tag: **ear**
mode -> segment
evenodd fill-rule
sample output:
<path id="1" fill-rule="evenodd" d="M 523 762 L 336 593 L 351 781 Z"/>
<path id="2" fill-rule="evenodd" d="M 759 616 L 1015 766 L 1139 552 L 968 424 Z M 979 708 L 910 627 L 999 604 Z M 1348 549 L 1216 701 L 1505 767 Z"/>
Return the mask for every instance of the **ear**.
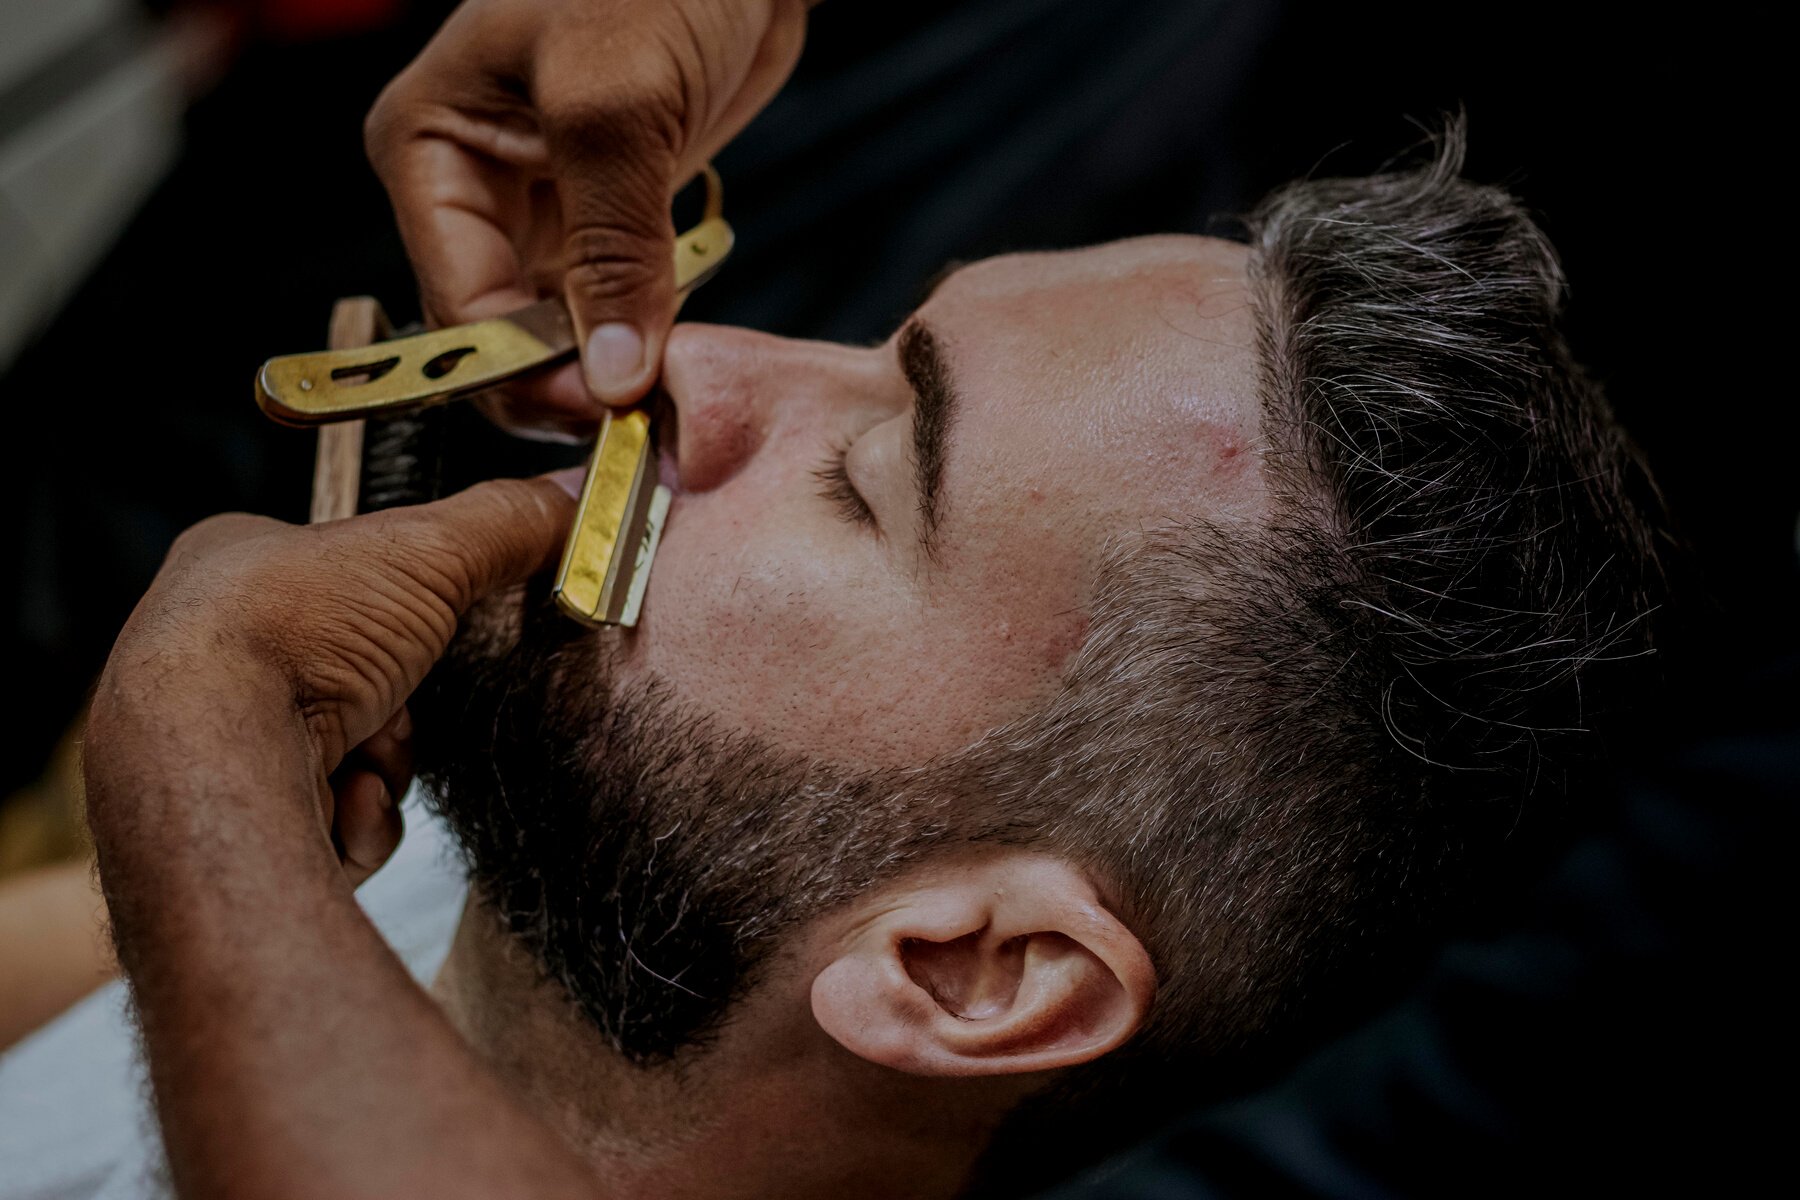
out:
<path id="1" fill-rule="evenodd" d="M 1154 993 L 1154 968 L 1141 942 L 1102 904 L 1087 877 L 1061 858 L 1034 852 L 1004 851 L 884 891 L 853 919 L 831 962 L 815 978 L 810 996 L 816 1021 L 826 1033 L 859 1057 L 909 1073 L 936 1076 L 998 1075 L 1049 1070 L 1092 1060 L 1126 1042 L 1147 1016 Z"/>

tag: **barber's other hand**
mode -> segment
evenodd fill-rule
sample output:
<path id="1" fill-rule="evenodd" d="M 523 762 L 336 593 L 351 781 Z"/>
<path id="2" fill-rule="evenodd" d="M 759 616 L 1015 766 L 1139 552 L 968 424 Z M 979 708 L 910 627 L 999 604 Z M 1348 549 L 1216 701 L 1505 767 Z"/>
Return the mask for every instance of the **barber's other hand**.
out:
<path id="1" fill-rule="evenodd" d="M 802 46 L 808 0 L 465 0 L 420 55 L 382 93 L 365 124 L 368 153 L 392 200 L 430 321 L 450 325 L 496 315 L 562 290 L 576 323 L 585 375 L 572 366 L 513 388 L 488 404 L 489 415 L 516 429 L 591 430 L 604 403 L 634 403 L 652 386 L 674 310 L 670 205 L 674 193 L 770 99 L 790 74 Z"/>
<path id="2" fill-rule="evenodd" d="M 404 703 L 446 648 L 465 609 L 480 597 L 518 582 L 554 560 L 571 518 L 573 502 L 563 489 L 546 479 L 489 481 L 442 501 L 313 526 L 298 526 L 238 513 L 211 518 L 183 534 L 121 633 L 97 688 L 86 747 L 89 776 L 115 765 L 127 777 L 194 730 L 231 726 L 237 739 L 298 739 L 315 778 L 311 794 L 353 886 L 391 854 L 401 834 L 396 806 L 411 775 L 411 738 Z M 97 823 L 131 819 L 130 813 L 91 812 Z"/>

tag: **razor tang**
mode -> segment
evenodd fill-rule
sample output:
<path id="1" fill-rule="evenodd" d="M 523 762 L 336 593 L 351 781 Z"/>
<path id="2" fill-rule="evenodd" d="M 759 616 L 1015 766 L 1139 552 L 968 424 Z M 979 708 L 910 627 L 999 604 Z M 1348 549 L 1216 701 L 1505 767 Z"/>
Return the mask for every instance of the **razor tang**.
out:
<path id="1" fill-rule="evenodd" d="M 416 334 L 361 347 L 282 356 L 265 361 L 256 378 L 256 400 L 265 413 L 280 423 L 305 427 L 395 412 L 444 402 L 478 392 L 575 353 L 576 335 L 563 301 L 552 297 L 499 317 Z M 722 216 L 722 184 L 711 166 L 705 168 L 706 200 L 702 222 L 677 237 L 673 262 L 678 303 L 715 273 L 733 246 L 734 234 Z"/>
<path id="2" fill-rule="evenodd" d="M 371 344 L 360 348 L 281 356 L 267 361 L 257 375 L 256 397 L 264 412 L 280 423 L 305 427 L 414 409 L 475 393 L 574 353 L 576 336 L 565 305 L 558 299 L 547 299 L 500 317 Z"/>

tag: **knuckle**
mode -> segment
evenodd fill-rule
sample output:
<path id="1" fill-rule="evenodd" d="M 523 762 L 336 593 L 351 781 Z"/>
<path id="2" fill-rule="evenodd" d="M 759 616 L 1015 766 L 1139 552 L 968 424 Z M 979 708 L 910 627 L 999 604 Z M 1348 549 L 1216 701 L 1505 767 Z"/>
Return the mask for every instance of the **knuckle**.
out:
<path id="1" fill-rule="evenodd" d="M 211 518 L 186 529 L 177 535 L 170 545 L 165 558 L 165 564 L 174 564 L 196 557 L 209 540 L 207 529 L 209 522 L 217 518 Z"/>
<path id="2" fill-rule="evenodd" d="M 655 293 L 667 285 L 667 254 L 663 250 L 665 241 L 590 226 L 569 234 L 566 286 L 589 304 L 606 304 Z"/>
<path id="3" fill-rule="evenodd" d="M 642 236 L 668 225 L 668 207 L 675 168 L 674 159 L 651 159 L 627 150 L 580 159 L 561 158 L 565 174 L 558 192 L 567 226 L 577 229 L 587 226 L 612 227 Z"/>
<path id="4" fill-rule="evenodd" d="M 363 148 L 365 157 L 378 176 L 382 176 L 391 161 L 392 129 L 392 119 L 382 111 L 378 100 L 376 107 L 372 108 L 365 118 L 362 127 Z"/>
<path id="5" fill-rule="evenodd" d="M 551 512 L 545 489 L 553 486 L 540 479 L 507 479 L 488 480 L 480 485 L 483 505 L 493 516 L 481 525 L 479 546 L 484 564 L 500 564 L 517 557 L 522 547 L 534 540 Z"/>
<path id="6" fill-rule="evenodd" d="M 494 527 L 507 527 L 532 518 L 541 513 L 541 502 L 536 488 L 531 481 L 511 478 L 485 480 L 472 489 L 483 506 L 492 510 L 495 515 Z"/>
<path id="7" fill-rule="evenodd" d="M 553 101 L 541 114 L 553 150 L 577 159 L 611 159 L 673 165 L 684 142 L 681 114 L 680 83 L 658 94 L 625 86 L 608 88 L 597 93 Z"/>
<path id="8" fill-rule="evenodd" d="M 664 154 L 672 160 L 682 149 L 688 96 L 682 58 L 642 33 L 627 36 L 622 45 L 609 35 L 609 57 L 615 67 L 597 71 L 588 38 L 574 38 L 549 46 L 546 59 L 540 59 L 533 100 L 550 139 L 574 152 Z"/>
<path id="9" fill-rule="evenodd" d="M 363 120 L 362 133 L 365 155 L 379 175 L 393 161 L 396 149 L 406 133 L 408 107 L 404 95 L 409 72 L 403 71 L 386 85 L 376 98 Z"/>
<path id="10" fill-rule="evenodd" d="M 439 520 L 419 518 L 412 514 L 395 513 L 392 520 L 378 530 L 386 551 L 386 574 L 381 591 L 384 608 L 404 623 L 412 638 L 430 641 L 453 630 L 457 613 L 470 602 L 469 561 L 471 551 L 466 530 L 449 527 Z"/>
<path id="11" fill-rule="evenodd" d="M 223 513 L 206 518 L 180 533 L 171 544 L 166 561 L 175 564 L 212 556 L 225 547 L 238 543 L 281 525 L 271 519 L 244 513 Z"/>

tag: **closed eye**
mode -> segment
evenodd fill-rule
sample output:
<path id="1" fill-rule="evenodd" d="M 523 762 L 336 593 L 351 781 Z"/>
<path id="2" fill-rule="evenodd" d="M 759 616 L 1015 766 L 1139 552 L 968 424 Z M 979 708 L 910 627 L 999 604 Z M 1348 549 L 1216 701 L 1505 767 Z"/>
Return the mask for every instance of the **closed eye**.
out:
<path id="1" fill-rule="evenodd" d="M 847 457 L 851 443 L 845 442 L 834 448 L 828 460 L 812 473 L 820 485 L 819 495 L 836 507 L 841 518 L 849 523 L 872 528 L 877 524 L 872 509 L 857 491 L 848 474 Z"/>

